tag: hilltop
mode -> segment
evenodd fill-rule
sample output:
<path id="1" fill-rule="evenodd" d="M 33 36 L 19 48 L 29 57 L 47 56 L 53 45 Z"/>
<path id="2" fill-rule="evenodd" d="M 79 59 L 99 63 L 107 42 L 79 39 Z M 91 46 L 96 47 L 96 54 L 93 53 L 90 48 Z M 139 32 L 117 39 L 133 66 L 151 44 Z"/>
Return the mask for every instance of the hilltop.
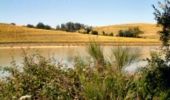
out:
<path id="1" fill-rule="evenodd" d="M 161 27 L 159 27 L 155 24 L 143 23 L 133 23 L 135 24 L 131 23 L 133 24 L 125 24 L 115 25 L 105 26 L 99 27 L 95 27 L 95 30 L 99 31 L 101 34 L 104 30 L 104 32 L 109 33 L 117 34 L 119 31 L 120 30 L 127 30 L 129 28 L 135 27 L 139 27 L 140 30 L 144 32 L 144 34 L 140 35 L 144 38 L 157 39 L 159 38 L 158 30 L 159 32 L 161 29 Z"/>
<path id="2" fill-rule="evenodd" d="M 129 38 L 119 37 L 103 36 L 99 36 L 86 34 L 82 34 L 74 32 L 69 32 L 54 30 L 45 30 L 32 28 L 28 28 L 23 26 L 18 26 L 7 24 L 2 24 L 1 22 L 0 27 L 0 44 L 4 46 L 4 44 L 8 44 L 27 43 L 27 44 L 31 43 L 33 44 L 38 43 L 42 45 L 45 44 L 49 43 L 53 43 L 55 46 L 55 43 L 66 44 L 73 44 L 88 43 L 91 41 L 95 41 L 101 43 L 105 43 L 116 44 L 114 43 L 121 44 L 132 44 L 130 45 L 137 44 L 141 44 L 141 46 L 144 42 L 146 46 L 147 44 L 145 43 L 152 44 L 156 44 L 160 43 L 158 39 L 153 39 L 135 38 Z M 128 27 L 126 26 L 130 27 L 130 25 L 113 25 L 113 26 L 98 27 L 94 29 L 96 29 L 99 31 L 107 31 L 116 33 L 119 29 L 124 29 Z M 145 33 L 148 38 L 153 36 L 156 35 L 156 30 L 157 30 L 156 26 L 152 25 L 148 25 L 140 24 L 141 26 L 137 25 L 143 30 L 147 32 L 148 33 Z M 135 25 L 131 25 L 132 26 L 136 26 L 136 23 Z M 149 33 L 151 34 L 148 34 Z"/>

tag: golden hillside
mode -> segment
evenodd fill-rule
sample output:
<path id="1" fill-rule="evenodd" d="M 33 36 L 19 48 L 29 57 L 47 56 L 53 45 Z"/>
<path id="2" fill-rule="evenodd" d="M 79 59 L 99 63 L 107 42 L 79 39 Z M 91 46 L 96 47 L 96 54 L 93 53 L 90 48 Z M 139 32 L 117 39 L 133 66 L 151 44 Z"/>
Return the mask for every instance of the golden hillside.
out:
<path id="1" fill-rule="evenodd" d="M 145 33 L 141 35 L 142 37 L 147 38 L 154 38 L 158 39 L 159 37 L 158 31 L 159 31 L 162 29 L 155 24 L 150 24 L 142 23 L 138 23 L 136 24 L 129 24 L 115 25 L 106 26 L 100 27 L 96 27 L 95 30 L 99 31 L 101 34 L 103 31 L 107 33 L 111 33 L 111 32 L 115 34 L 116 34 L 120 31 L 118 30 L 125 30 L 129 28 L 135 27 L 139 27 L 140 29 L 141 30 Z"/>
<path id="2" fill-rule="evenodd" d="M 95 41 L 103 43 L 107 42 L 114 43 L 159 43 L 159 40 L 157 39 L 151 39 L 133 38 L 116 37 L 106 36 L 100 36 L 84 34 L 67 32 L 62 31 L 50 30 L 45 30 L 39 29 L 29 28 L 22 26 L 17 26 L 6 24 L 0 24 L 0 43 L 80 43 L 85 42 Z M 110 26 L 108 27 L 100 27 L 99 30 L 101 29 L 112 30 L 112 27 Z M 152 27 L 148 27 L 149 30 Z M 115 29 L 114 27 L 113 29 Z M 153 28 L 152 30 L 154 30 Z M 118 26 L 117 27 L 118 29 Z"/>

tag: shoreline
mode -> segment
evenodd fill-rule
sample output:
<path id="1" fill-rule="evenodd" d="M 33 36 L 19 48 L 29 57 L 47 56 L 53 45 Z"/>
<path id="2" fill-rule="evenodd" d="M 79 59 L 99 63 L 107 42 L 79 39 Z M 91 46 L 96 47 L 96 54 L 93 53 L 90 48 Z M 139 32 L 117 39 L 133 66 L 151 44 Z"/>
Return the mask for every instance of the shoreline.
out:
<path id="1" fill-rule="evenodd" d="M 12 42 L 14 43 L 0 43 L 0 48 L 38 48 L 45 47 L 43 48 L 48 47 L 53 47 L 68 46 L 74 46 L 72 47 L 77 46 L 87 46 L 87 45 L 91 43 L 89 42 L 68 42 L 70 43 L 66 42 L 68 43 L 64 42 L 56 43 L 57 42 L 53 43 L 55 42 L 47 43 L 36 43 L 38 42 L 34 43 L 16 43 Z M 162 44 L 158 42 L 150 42 L 140 43 L 134 42 L 136 43 L 130 42 L 125 42 L 127 43 L 123 42 L 96 42 L 98 43 L 102 46 L 159 46 Z"/>

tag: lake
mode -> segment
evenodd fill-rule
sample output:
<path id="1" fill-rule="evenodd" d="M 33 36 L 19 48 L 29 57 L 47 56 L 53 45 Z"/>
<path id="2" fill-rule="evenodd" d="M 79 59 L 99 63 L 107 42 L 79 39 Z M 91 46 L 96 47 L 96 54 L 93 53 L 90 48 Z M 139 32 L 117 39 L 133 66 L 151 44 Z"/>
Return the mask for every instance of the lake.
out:
<path id="1" fill-rule="evenodd" d="M 77 56 L 86 57 L 88 57 L 89 56 L 87 52 L 87 47 L 85 46 L 35 46 L 33 47 L 26 47 L 22 48 L 18 47 L 0 47 L 0 66 L 9 66 L 12 60 L 15 60 L 18 65 L 22 64 L 23 60 L 23 51 L 27 52 L 29 54 L 33 54 L 37 53 L 47 58 L 51 58 L 51 57 L 55 58 L 57 63 L 62 63 L 67 65 L 70 66 L 72 65 L 71 60 L 73 58 Z M 129 48 L 132 48 L 132 52 L 136 51 L 137 52 L 140 54 L 140 58 L 143 59 L 147 57 L 149 57 L 151 51 L 158 49 L 158 46 L 129 46 Z M 117 47 L 115 46 L 103 46 L 102 49 L 103 47 L 105 57 L 108 58 L 111 56 L 111 50 Z"/>

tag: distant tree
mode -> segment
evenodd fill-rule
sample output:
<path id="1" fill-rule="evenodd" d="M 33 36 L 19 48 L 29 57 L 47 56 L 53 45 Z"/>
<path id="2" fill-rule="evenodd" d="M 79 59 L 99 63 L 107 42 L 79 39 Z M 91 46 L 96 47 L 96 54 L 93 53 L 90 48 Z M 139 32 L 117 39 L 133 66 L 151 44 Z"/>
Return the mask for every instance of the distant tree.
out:
<path id="1" fill-rule="evenodd" d="M 62 24 L 59 26 L 59 24 L 56 28 L 57 30 L 61 30 L 69 32 L 74 32 L 78 31 L 82 29 L 85 29 L 86 26 L 83 24 L 70 22 L 66 22 L 68 23 Z"/>
<path id="2" fill-rule="evenodd" d="M 75 31 L 74 24 L 75 23 L 69 22 L 65 24 L 66 28 L 66 31 L 70 32 L 74 32 Z"/>
<path id="3" fill-rule="evenodd" d="M 105 31 L 102 31 L 102 33 L 105 37 L 106 34 Z"/>
<path id="4" fill-rule="evenodd" d="M 49 30 L 52 29 L 51 26 L 47 25 L 45 25 L 44 29 L 45 29 Z"/>
<path id="5" fill-rule="evenodd" d="M 61 24 L 61 25 L 60 29 L 64 31 L 66 31 L 66 27 L 65 24 Z"/>
<path id="6" fill-rule="evenodd" d="M 96 35 L 98 35 L 98 31 L 94 31 L 94 29 L 91 33 L 91 34 Z"/>
<path id="7" fill-rule="evenodd" d="M 114 36 L 113 32 L 112 32 L 108 35 L 110 36 Z"/>
<path id="8" fill-rule="evenodd" d="M 79 23 L 73 23 L 74 25 L 74 30 L 76 30 L 76 31 L 81 29 L 84 28 L 84 25 Z"/>
<path id="9" fill-rule="evenodd" d="M 56 30 L 60 30 L 61 29 L 60 25 L 57 25 L 56 28 Z"/>
<path id="10" fill-rule="evenodd" d="M 34 28 L 34 25 L 30 24 L 27 24 L 26 27 L 33 28 Z"/>
<path id="11" fill-rule="evenodd" d="M 45 28 L 45 25 L 41 22 L 39 22 L 36 26 L 36 28 L 43 29 Z"/>
<path id="12" fill-rule="evenodd" d="M 10 24 L 15 26 L 17 24 L 14 23 L 12 23 Z"/>
<path id="13" fill-rule="evenodd" d="M 85 29 L 87 34 L 88 34 L 94 29 L 90 26 L 85 26 L 84 29 Z"/>
<path id="14" fill-rule="evenodd" d="M 43 24 L 44 23 L 40 22 L 36 25 L 36 28 L 41 29 L 45 29 L 49 30 L 52 29 L 51 26 Z"/>
<path id="15" fill-rule="evenodd" d="M 125 37 L 140 37 L 138 36 L 144 32 L 142 31 L 137 27 L 133 27 L 135 28 L 130 28 L 127 30 L 120 30 L 118 34 L 118 36 Z"/>

